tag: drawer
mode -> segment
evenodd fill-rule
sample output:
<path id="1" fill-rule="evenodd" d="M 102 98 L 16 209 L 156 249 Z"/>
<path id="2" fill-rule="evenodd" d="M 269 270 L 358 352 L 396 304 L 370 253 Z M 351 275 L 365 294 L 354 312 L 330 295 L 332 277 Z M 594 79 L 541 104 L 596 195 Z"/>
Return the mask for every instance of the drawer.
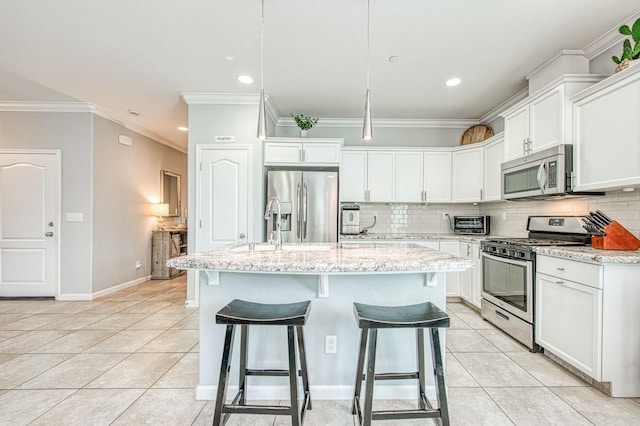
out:
<path id="1" fill-rule="evenodd" d="M 536 256 L 536 272 L 564 279 L 596 288 L 602 289 L 603 273 L 603 267 L 599 265 L 571 260 L 564 258 L 545 256 Z"/>

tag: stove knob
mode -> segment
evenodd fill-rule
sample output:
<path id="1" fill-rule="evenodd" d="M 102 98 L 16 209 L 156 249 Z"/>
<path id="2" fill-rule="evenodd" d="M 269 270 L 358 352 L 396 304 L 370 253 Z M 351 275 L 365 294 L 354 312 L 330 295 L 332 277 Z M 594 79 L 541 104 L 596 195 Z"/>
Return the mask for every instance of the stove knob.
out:
<path id="1" fill-rule="evenodd" d="M 513 250 L 509 250 L 508 253 L 508 255 L 514 257 L 515 255 L 515 251 Z"/>

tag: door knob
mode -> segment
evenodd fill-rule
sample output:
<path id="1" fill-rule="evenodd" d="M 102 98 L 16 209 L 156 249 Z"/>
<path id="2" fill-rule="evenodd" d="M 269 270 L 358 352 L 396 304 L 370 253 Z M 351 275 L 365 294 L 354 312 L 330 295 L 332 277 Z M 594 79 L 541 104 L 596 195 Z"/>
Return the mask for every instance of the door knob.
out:
<path id="1" fill-rule="evenodd" d="M 54 225 L 54 223 L 53 222 L 49 222 L 48 225 L 49 227 L 53 227 Z"/>
<path id="2" fill-rule="evenodd" d="M 52 232 L 47 232 L 45 235 L 45 236 L 50 237 L 51 237 L 55 234 Z"/>
<path id="3" fill-rule="evenodd" d="M 243 233 L 242 232 L 239 236 L 240 239 L 244 239 L 245 238 L 245 234 Z"/>

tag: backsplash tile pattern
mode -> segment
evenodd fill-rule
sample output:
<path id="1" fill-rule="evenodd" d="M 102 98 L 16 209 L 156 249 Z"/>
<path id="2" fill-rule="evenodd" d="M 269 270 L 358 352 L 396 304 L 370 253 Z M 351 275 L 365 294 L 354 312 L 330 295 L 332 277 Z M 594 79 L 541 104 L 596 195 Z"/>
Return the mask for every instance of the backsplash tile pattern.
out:
<path id="1" fill-rule="evenodd" d="M 449 222 L 442 217 L 446 213 L 451 216 L 480 214 L 491 216 L 491 234 L 496 235 L 516 237 L 524 237 L 528 234 L 526 228 L 527 218 L 531 215 L 584 215 L 590 211 L 601 210 L 628 229 L 631 233 L 640 238 L 640 189 L 632 192 L 615 191 L 599 197 L 574 198 L 559 200 L 482 203 L 478 205 L 466 204 L 415 204 L 393 203 L 361 203 L 361 228 L 365 228 L 373 224 L 373 212 L 377 217 L 376 225 L 367 232 L 374 233 L 399 234 L 414 233 L 450 233 Z"/>

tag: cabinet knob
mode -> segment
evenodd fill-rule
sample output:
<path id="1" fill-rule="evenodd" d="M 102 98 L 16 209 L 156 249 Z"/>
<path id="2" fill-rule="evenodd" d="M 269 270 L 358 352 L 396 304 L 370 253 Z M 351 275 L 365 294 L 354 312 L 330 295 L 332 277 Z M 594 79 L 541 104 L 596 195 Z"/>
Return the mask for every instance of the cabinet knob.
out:
<path id="1" fill-rule="evenodd" d="M 46 232 L 45 235 L 47 237 L 53 237 L 54 233 L 52 232 Z"/>
<path id="2" fill-rule="evenodd" d="M 242 232 L 239 236 L 240 239 L 244 239 L 245 238 L 245 234 L 243 233 Z"/>

